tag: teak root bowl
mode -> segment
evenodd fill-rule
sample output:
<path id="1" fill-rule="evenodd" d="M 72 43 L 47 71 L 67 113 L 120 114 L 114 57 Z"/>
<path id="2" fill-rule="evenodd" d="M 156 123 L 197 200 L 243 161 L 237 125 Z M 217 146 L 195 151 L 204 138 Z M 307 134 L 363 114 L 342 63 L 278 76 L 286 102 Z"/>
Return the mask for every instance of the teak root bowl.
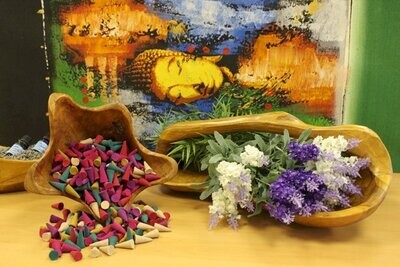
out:
<path id="1" fill-rule="evenodd" d="M 24 180 L 27 173 L 29 169 L 34 163 L 38 162 L 38 160 L 19 160 L 4 158 L 0 158 L 0 193 L 5 193 L 9 192 L 22 191 L 24 190 Z"/>
<path id="2" fill-rule="evenodd" d="M 162 132 L 159 138 L 156 151 L 167 155 L 172 142 L 197 137 L 217 131 L 221 133 L 250 131 L 255 132 L 283 133 L 284 129 L 288 130 L 291 136 L 296 138 L 306 129 L 312 129 L 311 137 L 320 136 L 325 137 L 343 135 L 346 139 L 357 138 L 362 142 L 357 146 L 348 152 L 359 157 L 368 157 L 371 162 L 369 168 L 361 171 L 361 177 L 358 182 L 362 190 L 362 196 L 352 199 L 352 207 L 330 212 L 320 212 L 308 217 L 297 216 L 295 221 L 303 225 L 319 227 L 336 227 L 348 225 L 364 219 L 375 211 L 383 200 L 387 192 L 392 176 L 392 168 L 390 156 L 385 146 L 377 134 L 367 127 L 356 125 L 348 125 L 319 127 L 306 124 L 290 114 L 283 112 L 272 112 L 259 115 L 254 115 L 199 121 L 182 122 L 171 125 Z M 190 171 L 183 171 L 179 170 L 177 175 L 165 185 L 172 189 L 184 191 L 194 191 L 191 186 L 200 184 L 207 178 L 207 174 Z"/>
<path id="3" fill-rule="evenodd" d="M 77 142 L 89 138 L 93 138 L 99 134 L 106 138 L 121 141 L 126 140 L 130 150 L 137 148 L 138 152 L 143 158 L 161 178 L 150 183 L 151 185 L 155 185 L 163 183 L 171 179 L 177 172 L 177 164 L 174 159 L 162 154 L 151 151 L 144 147 L 137 139 L 133 131 L 133 127 L 131 115 L 126 107 L 119 103 L 109 104 L 94 108 L 81 107 L 73 101 L 71 97 L 58 93 L 54 93 L 50 95 L 48 102 L 48 109 L 50 133 L 50 141 L 49 146 L 42 158 L 36 163 L 32 165 L 25 179 L 25 189 L 28 191 L 48 195 L 63 195 L 73 199 L 81 203 L 90 209 L 86 203 L 80 199 L 72 197 L 52 187 L 49 183 L 52 179 L 51 170 L 54 157 L 58 150 L 64 151 L 71 142 Z M 129 203 L 145 188 L 143 187 L 133 193 Z"/>

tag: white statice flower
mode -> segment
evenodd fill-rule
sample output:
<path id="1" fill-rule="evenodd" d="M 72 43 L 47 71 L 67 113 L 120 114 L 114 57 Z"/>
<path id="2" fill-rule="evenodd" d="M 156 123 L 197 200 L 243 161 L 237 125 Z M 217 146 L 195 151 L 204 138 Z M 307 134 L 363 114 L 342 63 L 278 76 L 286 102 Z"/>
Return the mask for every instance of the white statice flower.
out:
<path id="1" fill-rule="evenodd" d="M 212 193 L 212 205 L 209 206 L 209 211 L 211 215 L 211 220 L 210 224 L 213 228 L 221 218 L 226 217 L 234 228 L 237 224 L 237 220 L 241 218 L 238 214 L 238 207 L 247 208 L 251 206 L 251 189 L 252 191 L 251 182 L 251 171 L 242 164 L 241 163 L 233 162 L 221 161 L 218 165 L 216 169 L 218 173 L 218 178 L 220 183 L 220 187 L 217 192 Z"/>
<path id="2" fill-rule="evenodd" d="M 348 145 L 348 141 L 341 135 L 340 135 L 336 137 L 330 136 L 326 138 L 322 138 L 321 136 L 317 136 L 317 137 L 313 139 L 313 144 L 314 144 L 319 148 L 320 154 L 329 154 L 336 158 L 342 157 L 341 156 L 342 152 L 347 150 Z"/>
<path id="3" fill-rule="evenodd" d="M 223 217 L 236 216 L 238 215 L 237 204 L 235 200 L 235 197 L 233 193 L 227 190 L 223 190 L 221 187 L 219 190 L 213 193 L 212 194 L 212 205 L 209 206 L 209 210 L 210 214 L 217 214 L 221 218 Z"/>
<path id="4" fill-rule="evenodd" d="M 216 169 L 216 170 L 220 175 L 218 176 L 219 178 L 220 183 L 223 188 L 226 188 L 229 182 L 233 182 L 239 179 L 241 176 L 250 175 L 250 171 L 242 164 L 234 162 L 221 161 L 218 165 Z"/>
<path id="5" fill-rule="evenodd" d="M 249 165 L 255 167 L 261 167 L 264 165 L 268 165 L 268 160 L 269 162 L 268 156 L 264 155 L 264 153 L 254 146 L 248 145 L 245 146 L 245 151 L 240 154 L 241 159 L 243 164 L 245 165 Z"/>

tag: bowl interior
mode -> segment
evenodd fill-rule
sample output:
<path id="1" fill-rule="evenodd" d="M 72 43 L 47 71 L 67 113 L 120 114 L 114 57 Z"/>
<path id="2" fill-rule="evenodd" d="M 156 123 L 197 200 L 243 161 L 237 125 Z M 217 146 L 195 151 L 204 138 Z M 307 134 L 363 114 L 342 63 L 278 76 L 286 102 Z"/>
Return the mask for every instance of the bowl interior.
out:
<path id="1" fill-rule="evenodd" d="M 194 121 L 178 123 L 172 125 L 164 130 L 160 136 L 156 151 L 167 154 L 173 142 L 190 138 L 198 137 L 205 134 L 211 134 L 215 131 L 222 133 L 250 131 L 256 131 L 282 134 L 286 128 L 292 137 L 297 137 L 306 129 L 312 128 L 311 138 L 319 135 L 323 137 L 343 135 L 346 139 L 358 138 L 361 144 L 348 152 L 359 157 L 368 157 L 371 162 L 369 168 L 361 172 L 361 177 L 358 181 L 364 195 L 352 198 L 352 203 L 353 207 L 338 211 L 318 213 L 310 217 L 299 217 L 296 221 L 305 225 L 325 227 L 342 226 L 360 220 L 373 212 L 383 200 L 389 186 L 392 174 L 391 160 L 387 150 L 383 143 L 377 134 L 366 127 L 357 125 L 345 125 L 324 127 L 320 127 L 306 124 L 290 114 L 283 112 L 273 112 L 263 114 L 202 121 Z M 184 191 L 198 191 L 191 188 L 192 185 L 197 185 L 206 179 L 206 175 L 188 171 L 183 171 L 179 170 L 177 175 L 171 180 L 165 184 L 172 189 Z"/>

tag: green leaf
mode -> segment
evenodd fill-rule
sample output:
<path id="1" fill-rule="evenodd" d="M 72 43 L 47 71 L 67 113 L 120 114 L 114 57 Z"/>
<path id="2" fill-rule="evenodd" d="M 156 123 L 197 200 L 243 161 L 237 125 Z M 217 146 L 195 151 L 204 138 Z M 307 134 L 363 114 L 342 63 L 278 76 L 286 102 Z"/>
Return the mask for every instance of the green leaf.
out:
<path id="1" fill-rule="evenodd" d="M 267 150 L 267 146 L 265 142 L 261 136 L 257 134 L 254 136 L 256 143 L 257 141 L 257 144 L 261 151 L 263 151 L 263 152 Z"/>
<path id="2" fill-rule="evenodd" d="M 208 143 L 209 146 L 206 148 L 213 154 L 223 153 L 222 149 L 221 149 L 215 141 L 211 140 L 209 140 Z"/>
<path id="3" fill-rule="evenodd" d="M 189 164 L 188 163 L 191 158 L 191 154 L 190 156 L 191 152 L 191 145 L 190 143 L 185 146 L 186 151 L 185 160 L 185 164 Z"/>
<path id="4" fill-rule="evenodd" d="M 209 163 L 212 164 L 218 163 L 220 161 L 224 159 L 225 158 L 221 155 L 223 154 L 215 154 L 217 155 L 213 155 L 209 160 Z"/>
<path id="5" fill-rule="evenodd" d="M 283 144 L 285 148 L 289 143 L 290 141 L 290 136 L 288 130 L 286 129 L 284 129 L 283 140 Z"/>
<path id="6" fill-rule="evenodd" d="M 242 161 L 240 155 L 233 153 L 232 153 L 229 158 L 232 159 L 229 161 L 235 161 L 233 162 L 241 163 Z"/>
<path id="7" fill-rule="evenodd" d="M 224 138 L 221 134 L 216 131 L 214 131 L 214 137 L 217 142 L 220 146 L 223 152 L 226 152 L 228 148 L 228 146 Z"/>
<path id="8" fill-rule="evenodd" d="M 200 196 L 200 200 L 205 200 L 207 198 L 213 193 L 217 191 L 218 191 L 219 187 L 218 185 L 214 185 L 214 186 L 209 187 L 204 191 L 202 192 Z"/>
<path id="9" fill-rule="evenodd" d="M 306 141 L 309 137 L 312 131 L 313 130 L 309 128 L 309 129 L 304 130 L 301 134 L 297 140 L 298 143 L 302 143 Z"/>
<path id="10" fill-rule="evenodd" d="M 208 158 L 204 158 L 201 162 L 201 165 L 200 170 L 203 171 L 207 169 L 208 167 Z"/>
<path id="11" fill-rule="evenodd" d="M 179 145 L 175 147 L 170 151 L 168 152 L 168 156 L 172 156 L 177 153 L 182 149 L 183 149 L 184 146 L 183 145 Z"/>

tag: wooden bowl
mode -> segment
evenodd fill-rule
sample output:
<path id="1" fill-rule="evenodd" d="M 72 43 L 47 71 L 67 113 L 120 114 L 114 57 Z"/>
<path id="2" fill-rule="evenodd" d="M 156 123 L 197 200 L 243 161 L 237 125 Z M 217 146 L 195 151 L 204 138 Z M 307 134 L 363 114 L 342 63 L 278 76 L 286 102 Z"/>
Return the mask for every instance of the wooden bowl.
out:
<path id="1" fill-rule="evenodd" d="M 375 211 L 383 200 L 387 192 L 392 175 L 392 169 L 391 160 L 388 151 L 379 137 L 376 133 L 364 126 L 352 125 L 348 125 L 321 127 L 309 125 L 304 123 L 295 117 L 285 112 L 274 112 L 258 115 L 242 116 L 220 119 L 184 122 L 174 124 L 164 130 L 160 135 L 156 151 L 162 153 L 167 154 L 172 142 L 185 139 L 197 137 L 203 134 L 212 134 L 215 130 L 221 133 L 250 131 L 255 132 L 257 131 L 282 134 L 284 129 L 287 129 L 292 137 L 298 137 L 304 129 L 312 128 L 311 138 L 320 135 L 324 137 L 343 135 L 346 139 L 355 138 L 361 140 L 360 144 L 348 152 L 360 157 L 368 157 L 371 161 L 369 168 L 361 172 L 361 177 L 358 181 L 364 195 L 352 199 L 352 207 L 336 211 L 328 212 L 320 212 L 308 217 L 297 216 L 295 221 L 300 224 L 318 227 L 334 227 L 343 226 L 354 223 L 365 218 Z M 190 186 L 198 184 L 204 181 L 207 175 L 189 171 L 178 171 L 177 175 L 164 185 L 176 190 L 193 191 Z"/>
<path id="2" fill-rule="evenodd" d="M 38 160 L 17 160 L 4 158 L 0 158 L 0 193 L 5 193 L 9 192 L 22 191 L 24 190 L 24 180 L 27 173 L 29 169 L 34 163 L 38 162 Z"/>
<path id="3" fill-rule="evenodd" d="M 137 148 L 139 153 L 143 158 L 161 178 L 150 183 L 152 185 L 161 184 L 171 179 L 177 172 L 177 164 L 174 159 L 162 154 L 153 152 L 144 147 L 137 139 L 134 134 L 131 115 L 125 106 L 119 103 L 108 104 L 100 107 L 94 108 L 81 107 L 74 102 L 71 97 L 58 93 L 54 93 L 50 95 L 48 102 L 48 109 L 50 133 L 50 141 L 49 146 L 42 158 L 36 163 L 32 165 L 25 179 L 25 187 L 27 191 L 49 195 L 64 195 L 64 194 L 50 185 L 49 181 L 53 179 L 50 173 L 55 153 L 59 150 L 64 151 L 71 142 L 75 142 L 89 138 L 93 138 L 99 134 L 103 135 L 106 139 L 121 140 L 126 140 L 130 150 Z M 132 194 L 130 204 L 134 199 L 145 187 L 142 187 Z M 80 202 L 89 208 L 83 200 L 65 195 L 73 199 Z"/>

